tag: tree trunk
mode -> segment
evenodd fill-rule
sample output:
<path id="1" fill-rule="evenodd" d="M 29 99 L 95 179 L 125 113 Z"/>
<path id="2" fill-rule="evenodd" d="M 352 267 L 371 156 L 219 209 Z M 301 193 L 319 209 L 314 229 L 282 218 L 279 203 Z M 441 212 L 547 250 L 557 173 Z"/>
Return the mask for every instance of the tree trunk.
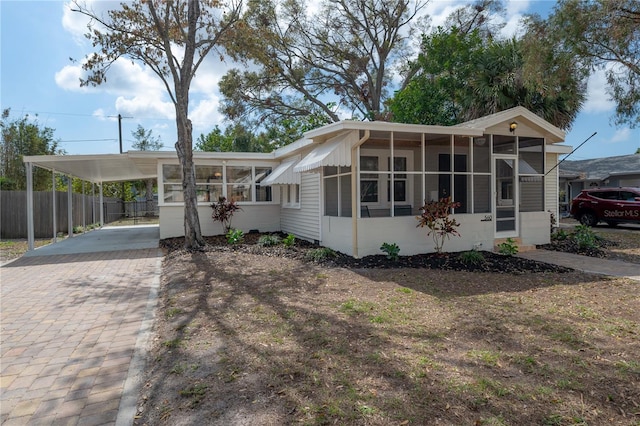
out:
<path id="1" fill-rule="evenodd" d="M 145 181 L 146 189 L 145 198 L 146 202 L 145 211 L 146 209 L 145 216 L 150 217 L 155 216 L 155 209 L 154 196 L 153 191 L 154 179 L 148 179 Z"/>
<path id="2" fill-rule="evenodd" d="M 178 156 L 182 166 L 183 178 L 184 214 L 185 248 L 191 250 L 200 250 L 205 244 L 204 239 L 202 237 L 197 206 L 197 197 L 195 181 L 195 170 L 193 162 L 192 137 L 191 123 L 185 112 L 180 111 L 177 107 L 178 140 L 175 145 Z"/>

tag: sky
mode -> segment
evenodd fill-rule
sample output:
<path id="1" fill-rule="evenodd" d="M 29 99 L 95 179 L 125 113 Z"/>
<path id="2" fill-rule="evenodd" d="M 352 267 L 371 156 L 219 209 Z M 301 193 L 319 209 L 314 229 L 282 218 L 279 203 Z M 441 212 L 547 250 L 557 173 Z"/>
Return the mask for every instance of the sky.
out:
<path id="1" fill-rule="evenodd" d="M 99 154 L 120 152 L 118 114 L 122 116 L 121 122 L 123 151 L 132 150 L 133 134 L 139 124 L 160 138 L 165 150 L 173 150 L 176 137 L 174 108 L 159 78 L 142 65 L 124 59 L 115 62 L 107 75 L 107 83 L 97 87 L 79 87 L 82 61 L 95 50 L 84 36 L 87 20 L 80 13 L 70 11 L 68 1 L 20 1 L 0 0 L 0 108 L 11 108 L 11 118 L 35 117 L 40 125 L 54 129 L 54 137 L 67 154 Z M 566 159 L 576 160 L 632 154 L 640 147 L 640 130 L 613 124 L 614 104 L 608 99 L 604 74 L 600 71 L 591 77 L 588 88 L 588 99 L 565 139 L 565 143 L 576 148 L 595 132 L 598 133 Z M 190 117 L 193 123 L 194 142 L 200 134 L 207 134 L 217 125 L 224 129 L 228 124 L 218 110 L 219 100 L 218 81 L 233 64 L 221 62 L 218 55 L 211 55 L 197 74 L 191 86 Z M 518 23 L 523 14 L 537 13 L 544 17 L 552 10 L 555 2 L 544 0 L 515 0 L 506 2 L 507 20 L 504 33 L 509 36 L 519 29 Z M 441 23 L 452 10 L 466 2 L 459 0 L 431 0 L 424 11 L 430 15 L 433 26 Z M 94 8 L 99 11 L 117 7 L 118 3 L 109 1 L 93 1 Z"/>

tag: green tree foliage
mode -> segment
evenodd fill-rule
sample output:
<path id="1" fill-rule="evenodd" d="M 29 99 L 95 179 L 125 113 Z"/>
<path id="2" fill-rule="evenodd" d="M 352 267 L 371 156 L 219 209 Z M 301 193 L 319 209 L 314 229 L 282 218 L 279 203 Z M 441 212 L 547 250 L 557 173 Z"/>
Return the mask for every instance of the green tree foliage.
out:
<path id="1" fill-rule="evenodd" d="M 414 65 L 415 72 L 405 89 L 398 92 L 388 105 L 395 121 L 422 124 L 450 125 L 470 120 L 517 106 L 523 106 L 560 128 L 569 128 L 584 101 L 586 88 L 585 79 L 579 67 L 572 65 L 563 54 L 543 56 L 535 59 L 526 54 L 524 41 L 514 39 L 506 40 L 483 39 L 478 29 L 465 34 L 455 27 L 449 30 L 439 29 L 432 34 L 423 36 L 421 51 Z M 526 74 L 527 60 L 536 60 L 544 64 L 547 80 L 538 80 L 535 74 Z"/>
<path id="2" fill-rule="evenodd" d="M 207 135 L 201 134 L 196 142 L 195 149 L 200 151 L 217 152 L 269 152 L 274 148 L 271 144 L 264 133 L 256 135 L 242 125 L 238 124 L 226 128 L 224 132 L 216 125 L 214 129 Z"/>
<path id="3" fill-rule="evenodd" d="M 176 149 L 183 171 L 185 246 L 190 249 L 199 249 L 205 244 L 201 231 L 197 208 L 197 199 L 193 158 L 193 147 L 192 124 L 189 118 L 189 92 L 194 76 L 208 54 L 217 50 L 228 37 L 235 38 L 234 28 L 240 16 L 241 2 L 232 0 L 226 3 L 214 0 L 178 0 L 170 1 L 148 0 L 139 0 L 120 4 L 119 8 L 107 12 L 106 16 L 99 16 L 85 5 L 74 0 L 75 10 L 91 18 L 87 37 L 98 50 L 83 63 L 83 68 L 90 73 L 81 81 L 81 85 L 99 85 L 106 81 L 108 71 L 112 63 L 122 57 L 145 64 L 161 79 L 175 108 L 177 133 Z"/>
<path id="4" fill-rule="evenodd" d="M 229 71 L 220 82 L 220 89 L 224 97 L 221 110 L 228 118 L 251 117 L 256 123 L 274 122 L 273 116 L 279 119 L 302 117 L 318 112 L 331 121 L 339 121 L 339 115 L 336 106 L 352 111 L 354 116 L 369 119 L 380 118 L 395 64 L 402 63 L 408 34 L 404 30 L 424 4 L 422 1 L 402 0 L 320 0 L 317 14 L 309 14 L 305 2 L 301 0 L 250 0 L 236 37 L 229 39 L 226 48 L 240 63 L 258 65 L 247 71 L 236 69 Z M 337 98 L 338 104 L 329 104 L 328 97 L 333 102 Z"/>
<path id="5" fill-rule="evenodd" d="M 580 58 L 585 66 L 605 69 L 608 82 L 609 94 L 616 104 L 616 124 L 628 124 L 633 128 L 640 124 L 640 3 L 636 0 L 561 0 L 557 4 L 552 15 L 540 26 L 545 32 L 545 39 L 552 47 L 570 50 Z"/>
<path id="6" fill-rule="evenodd" d="M 135 131 L 130 132 L 135 140 L 135 142 L 131 145 L 134 149 L 142 151 L 157 151 L 163 148 L 163 144 L 160 137 L 153 135 L 153 130 L 145 130 L 143 126 L 138 125 Z"/>
<path id="7" fill-rule="evenodd" d="M 58 148 L 58 142 L 53 138 L 54 129 L 41 126 L 36 117 L 33 121 L 29 115 L 16 119 L 11 119 L 10 109 L 4 109 L 2 113 L 0 124 L 2 135 L 2 143 L 0 155 L 0 188 L 4 190 L 26 190 L 26 172 L 23 156 L 64 154 L 64 151 Z M 51 172 L 35 167 L 33 173 L 33 189 L 42 191 L 51 189 L 52 185 Z"/>

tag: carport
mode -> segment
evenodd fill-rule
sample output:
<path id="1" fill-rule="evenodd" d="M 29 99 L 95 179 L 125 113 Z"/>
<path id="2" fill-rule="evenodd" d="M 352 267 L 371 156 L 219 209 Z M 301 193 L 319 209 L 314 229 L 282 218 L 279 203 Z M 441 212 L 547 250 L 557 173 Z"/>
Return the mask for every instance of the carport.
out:
<path id="1" fill-rule="evenodd" d="M 56 218 L 55 197 L 56 175 L 60 174 L 73 178 L 78 178 L 85 182 L 98 185 L 99 191 L 100 217 L 99 221 L 100 226 L 104 226 L 103 205 L 103 182 L 118 182 L 157 178 L 157 164 L 159 158 L 176 158 L 177 154 L 173 152 L 154 152 L 131 151 L 121 154 L 29 156 L 23 158 L 26 167 L 27 187 L 27 229 L 28 251 L 34 250 L 34 239 L 33 166 L 52 171 L 53 223 L 54 223 L 53 238 L 55 243 L 57 233 L 55 228 Z M 69 230 L 73 230 L 72 207 L 72 190 L 71 179 L 69 179 L 68 188 L 68 212 Z M 73 232 L 69 231 L 69 237 L 73 237 Z"/>

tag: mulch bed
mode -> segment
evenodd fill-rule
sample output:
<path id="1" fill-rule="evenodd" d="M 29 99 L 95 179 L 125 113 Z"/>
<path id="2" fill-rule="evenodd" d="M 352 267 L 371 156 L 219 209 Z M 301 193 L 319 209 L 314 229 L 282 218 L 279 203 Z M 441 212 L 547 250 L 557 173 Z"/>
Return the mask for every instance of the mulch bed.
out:
<path id="1" fill-rule="evenodd" d="M 487 272 L 517 274 L 544 272 L 550 272 L 563 273 L 572 271 L 572 269 L 527 259 L 485 251 L 479 252 L 483 259 L 477 263 L 466 261 L 460 252 L 446 253 L 432 253 L 407 256 L 400 256 L 397 261 L 389 259 L 384 255 L 373 255 L 357 259 L 338 252 L 319 260 L 313 260 L 309 259 L 308 253 L 322 247 L 307 241 L 297 239 L 294 247 L 286 247 L 282 245 L 270 246 L 262 246 L 258 244 L 259 237 L 266 234 L 250 233 L 245 235 L 242 243 L 234 244 L 229 244 L 224 236 L 204 237 L 207 244 L 203 251 L 210 252 L 221 251 L 226 252 L 247 253 L 272 257 L 280 257 L 307 261 L 322 265 L 352 269 L 373 269 L 414 268 L 479 272 Z M 161 240 L 161 247 L 167 250 L 170 255 L 175 252 L 184 253 L 184 239 L 180 237 Z M 282 239 L 287 236 L 281 233 L 272 233 Z"/>

